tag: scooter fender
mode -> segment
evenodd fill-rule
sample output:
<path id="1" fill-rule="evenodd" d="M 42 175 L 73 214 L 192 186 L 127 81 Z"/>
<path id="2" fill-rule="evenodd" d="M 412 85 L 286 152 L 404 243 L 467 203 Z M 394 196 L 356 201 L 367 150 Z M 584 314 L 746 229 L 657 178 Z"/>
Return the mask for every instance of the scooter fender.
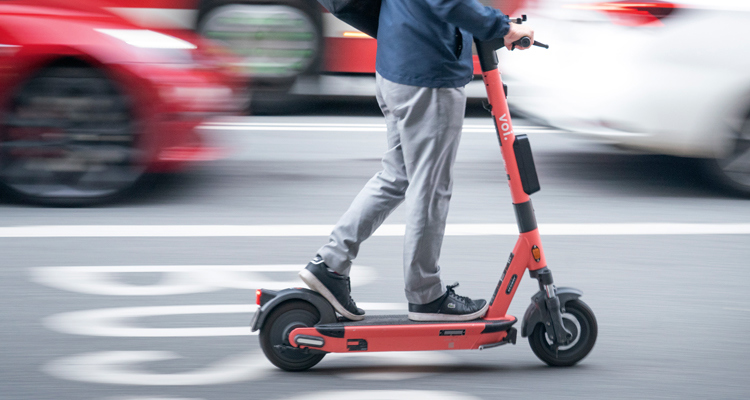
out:
<path id="1" fill-rule="evenodd" d="M 546 294 L 542 291 L 538 291 L 531 299 L 532 301 L 524 314 L 521 330 L 522 337 L 528 337 L 533 331 L 538 323 L 544 324 L 551 323 L 550 316 L 545 302 Z M 581 290 L 569 287 L 560 287 L 556 289 L 556 293 L 562 307 L 563 308 L 568 301 L 576 299 L 584 294 Z"/>
<path id="2" fill-rule="evenodd" d="M 275 297 L 269 300 L 257 310 L 250 324 L 253 332 L 261 329 L 268 315 L 278 306 L 288 301 L 299 300 L 307 302 L 314 306 L 318 311 L 320 315 L 320 319 L 319 323 L 334 323 L 338 321 L 334 309 L 328 301 L 321 294 L 305 288 L 292 288 L 279 291 Z"/>

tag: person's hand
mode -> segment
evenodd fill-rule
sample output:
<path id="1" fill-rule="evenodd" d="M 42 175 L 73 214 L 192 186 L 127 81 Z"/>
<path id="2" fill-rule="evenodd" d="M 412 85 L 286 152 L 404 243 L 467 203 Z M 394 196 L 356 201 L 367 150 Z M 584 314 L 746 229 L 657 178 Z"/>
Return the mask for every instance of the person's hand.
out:
<path id="1" fill-rule="evenodd" d="M 509 31 L 504 37 L 505 47 L 509 50 L 513 50 L 513 43 L 519 40 L 525 36 L 530 37 L 532 45 L 534 41 L 534 31 L 529 27 L 525 25 L 521 25 L 511 22 Z M 514 47 L 523 50 L 528 49 L 530 46 L 523 47 L 519 46 Z"/>

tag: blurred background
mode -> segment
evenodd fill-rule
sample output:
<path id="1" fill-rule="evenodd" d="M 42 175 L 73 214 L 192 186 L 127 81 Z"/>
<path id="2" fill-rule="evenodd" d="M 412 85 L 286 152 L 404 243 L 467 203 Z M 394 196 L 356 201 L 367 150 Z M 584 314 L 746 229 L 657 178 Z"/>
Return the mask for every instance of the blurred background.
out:
<path id="1" fill-rule="evenodd" d="M 624 1 L 481 0 L 515 17 L 525 13 L 538 38 L 551 48 L 498 53 L 516 133 L 529 135 L 542 188 L 533 198 L 548 261 L 558 285 L 580 288 L 599 320 L 599 339 L 592 353 L 576 367 L 555 370 L 538 361 L 525 342 L 481 352 L 330 355 L 308 373 L 290 374 L 276 369 L 264 357 L 248 325 L 254 311 L 255 288 L 277 289 L 302 285 L 296 274 L 314 254 L 363 184 L 378 170 L 386 147 L 384 122 L 374 98 L 375 40 L 340 21 L 311 0 L 20 0 L 0 2 L 0 292 L 2 301 L 0 399 L 364 399 L 617 398 L 748 398 L 750 306 L 744 302 L 750 254 L 750 3 L 740 0 Z M 516 239 L 516 224 L 492 121 L 482 106 L 484 87 L 479 74 L 467 87 L 469 98 L 441 264 L 444 283 L 461 282 L 460 294 L 489 299 Z M 353 297 L 369 314 L 405 312 L 401 259 L 403 238 L 396 233 L 404 221 L 402 208 L 362 248 L 352 273 Z M 526 277 L 509 312 L 520 319 L 538 285 Z"/>

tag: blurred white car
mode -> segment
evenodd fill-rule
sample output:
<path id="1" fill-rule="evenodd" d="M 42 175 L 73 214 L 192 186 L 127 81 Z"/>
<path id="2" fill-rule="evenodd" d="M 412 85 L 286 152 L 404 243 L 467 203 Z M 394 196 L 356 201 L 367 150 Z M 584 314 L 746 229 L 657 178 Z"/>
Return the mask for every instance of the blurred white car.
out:
<path id="1" fill-rule="evenodd" d="M 626 1 L 596 2 L 584 0 L 535 0 L 522 12 L 526 14 L 538 40 L 550 44 L 549 50 L 535 48 L 520 54 L 501 52 L 501 71 L 510 88 L 509 102 L 515 110 L 557 127 L 624 147 L 662 154 L 706 159 L 705 164 L 716 182 L 750 196 L 750 0 L 730 0 Z"/>

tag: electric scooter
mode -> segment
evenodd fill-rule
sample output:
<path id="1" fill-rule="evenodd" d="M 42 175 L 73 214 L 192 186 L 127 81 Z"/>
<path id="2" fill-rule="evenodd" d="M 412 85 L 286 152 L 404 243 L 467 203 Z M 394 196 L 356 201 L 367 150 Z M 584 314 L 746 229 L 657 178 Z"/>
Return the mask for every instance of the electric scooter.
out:
<path id="1" fill-rule="evenodd" d="M 528 270 L 531 277 L 538 280 L 539 290 L 532 298 L 521 325 L 521 337 L 527 337 L 535 355 L 550 366 L 572 366 L 582 359 L 593 349 L 598 329 L 594 313 L 580 298 L 582 291 L 572 288 L 555 286 L 545 258 L 534 212 L 529 195 L 539 191 L 540 187 L 527 135 L 514 135 L 507 100 L 507 89 L 500 76 L 496 51 L 504 46 L 503 39 L 480 41 L 475 40 L 488 97 L 485 107 L 492 114 L 501 148 L 520 235 L 489 303 L 488 311 L 483 318 L 464 322 L 417 322 L 409 320 L 406 315 L 368 316 L 362 321 L 350 321 L 337 315 L 330 303 L 321 295 L 308 289 L 296 288 L 274 291 L 259 288 L 256 292 L 257 310 L 251 323 L 252 331 L 260 330 L 260 345 L 267 358 L 276 366 L 286 371 L 301 371 L 313 367 L 328 353 L 477 349 L 482 350 L 516 342 L 518 330 L 512 326 L 518 321 L 507 312 L 524 272 Z M 526 37 L 513 44 L 527 47 L 533 43 Z M 525 17 L 517 19 L 517 23 L 525 22 Z M 535 41 L 536 46 L 549 47 Z"/>

